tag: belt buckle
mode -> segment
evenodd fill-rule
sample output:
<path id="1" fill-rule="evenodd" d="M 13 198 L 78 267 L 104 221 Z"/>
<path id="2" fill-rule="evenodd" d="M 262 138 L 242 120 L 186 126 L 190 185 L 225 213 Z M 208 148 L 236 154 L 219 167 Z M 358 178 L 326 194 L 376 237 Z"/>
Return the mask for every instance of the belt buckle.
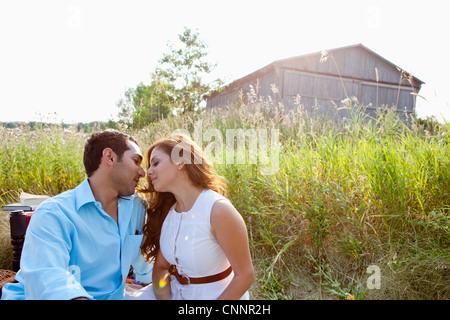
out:
<path id="1" fill-rule="evenodd" d="M 168 269 L 168 271 L 171 275 L 175 275 L 177 272 L 178 274 L 177 269 L 175 265 L 170 265 Z"/>
<path id="2" fill-rule="evenodd" d="M 185 274 L 184 273 L 182 274 L 179 273 L 177 268 L 176 265 L 170 265 L 168 271 L 171 275 L 175 276 L 180 284 L 185 285 L 190 285 L 190 278 Z M 182 279 L 186 279 L 187 281 L 187 283 L 186 284 L 182 284 L 180 280 Z"/>

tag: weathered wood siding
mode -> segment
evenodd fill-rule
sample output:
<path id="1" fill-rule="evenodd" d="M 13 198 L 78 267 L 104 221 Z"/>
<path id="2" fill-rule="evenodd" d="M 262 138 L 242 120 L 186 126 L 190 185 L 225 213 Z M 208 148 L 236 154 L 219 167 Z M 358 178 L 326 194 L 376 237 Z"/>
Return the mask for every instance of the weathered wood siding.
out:
<path id="1" fill-rule="evenodd" d="M 339 72 L 342 77 L 371 81 L 376 79 L 375 67 L 378 69 L 379 77 L 379 82 L 394 84 L 398 84 L 400 79 L 400 74 L 395 65 L 388 63 L 383 59 L 359 46 L 355 46 L 350 48 L 337 49 L 329 52 L 329 56 L 325 62 L 320 63 L 321 53 L 317 53 L 279 61 L 278 65 L 282 68 L 300 70 L 323 74 L 339 76 Z M 339 70 L 337 70 L 336 65 L 338 66 Z"/>
<path id="2" fill-rule="evenodd" d="M 256 93 L 258 97 L 267 97 L 269 96 L 274 97 L 272 89 L 272 85 L 274 85 L 278 88 L 280 86 L 278 77 L 275 70 L 273 68 L 266 73 L 258 77 L 253 78 L 247 82 L 245 82 L 241 85 L 234 85 L 226 88 L 218 94 L 214 95 L 207 99 L 207 108 L 219 106 L 225 106 L 234 104 L 239 101 L 239 96 L 242 89 L 243 100 L 245 104 L 248 102 L 248 96 L 251 91 L 251 86 Z"/>
<path id="3" fill-rule="evenodd" d="M 316 53 L 277 61 L 231 84 L 220 93 L 216 93 L 207 98 L 207 107 L 211 107 L 229 104 L 237 101 L 241 88 L 246 98 L 251 85 L 255 87 L 259 79 L 258 95 L 275 97 L 271 87 L 275 84 L 279 92 L 277 100 L 281 99 L 288 110 L 295 108 L 296 97 L 301 95 L 301 101 L 306 110 L 317 112 L 326 113 L 333 111 L 336 106 L 341 106 L 341 101 L 349 97 L 356 97 L 361 105 L 367 106 L 368 110 L 374 110 L 384 105 L 391 107 L 396 105 L 398 111 L 407 114 L 413 113 L 415 106 L 415 97 L 412 92 L 418 93 L 423 82 L 411 76 L 408 80 L 398 67 L 362 45 L 355 45 L 331 50 L 326 61 L 320 62 L 322 53 Z"/>
<path id="4" fill-rule="evenodd" d="M 340 105 L 342 100 L 346 98 L 346 92 L 349 97 L 359 95 L 359 86 L 357 81 L 350 79 L 342 79 L 336 76 L 323 75 L 319 75 L 301 71 L 284 70 L 283 101 L 289 110 L 295 107 L 297 95 L 301 95 L 301 102 L 306 109 L 310 111 L 314 110 L 324 112 L 335 105 Z"/>

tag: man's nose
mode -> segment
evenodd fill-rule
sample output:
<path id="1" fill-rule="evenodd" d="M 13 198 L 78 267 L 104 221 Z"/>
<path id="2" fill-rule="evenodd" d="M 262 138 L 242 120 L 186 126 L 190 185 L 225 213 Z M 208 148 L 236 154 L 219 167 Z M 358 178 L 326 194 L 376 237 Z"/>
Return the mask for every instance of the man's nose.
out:
<path id="1" fill-rule="evenodd" d="M 145 177 L 145 172 L 143 168 L 141 167 L 140 166 L 138 173 L 140 177 Z"/>

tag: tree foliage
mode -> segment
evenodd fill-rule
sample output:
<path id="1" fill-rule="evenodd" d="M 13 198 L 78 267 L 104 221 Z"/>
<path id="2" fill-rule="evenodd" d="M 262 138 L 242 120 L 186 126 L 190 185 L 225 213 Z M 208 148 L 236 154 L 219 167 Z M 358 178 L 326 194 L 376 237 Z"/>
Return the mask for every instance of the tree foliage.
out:
<path id="1" fill-rule="evenodd" d="M 170 86 L 154 79 L 149 86 L 141 82 L 136 88 L 130 88 L 125 91 L 124 96 L 118 103 L 120 111 L 119 116 L 125 123 L 132 124 L 132 128 L 142 128 L 149 124 L 157 121 L 170 115 L 172 111 L 174 103 L 174 100 L 172 96 L 167 94 Z"/>
<path id="2" fill-rule="evenodd" d="M 204 78 L 217 66 L 207 61 L 206 44 L 201 40 L 198 32 L 185 27 L 183 32 L 177 36 L 179 41 L 175 44 L 169 41 L 168 46 L 169 51 L 164 53 L 152 75 L 152 82 L 148 85 L 141 82 L 136 88 L 130 88 L 125 91 L 124 96 L 118 103 L 120 119 L 136 128 L 141 128 L 164 117 L 187 112 L 197 112 L 200 108 L 204 95 L 224 84 L 219 78 L 211 83 L 205 83 Z"/>
<path id="3" fill-rule="evenodd" d="M 210 84 L 202 82 L 203 77 L 211 72 L 217 66 L 207 61 L 207 56 L 206 45 L 200 38 L 199 33 L 190 29 L 185 27 L 183 33 L 178 36 L 180 42 L 176 45 L 170 42 L 168 45 L 170 52 L 164 53 L 159 65 L 155 71 L 155 77 L 164 82 L 170 84 L 171 94 L 177 102 L 177 110 L 182 113 L 198 111 L 200 105 L 203 100 L 203 95 L 223 84 L 219 78 Z"/>

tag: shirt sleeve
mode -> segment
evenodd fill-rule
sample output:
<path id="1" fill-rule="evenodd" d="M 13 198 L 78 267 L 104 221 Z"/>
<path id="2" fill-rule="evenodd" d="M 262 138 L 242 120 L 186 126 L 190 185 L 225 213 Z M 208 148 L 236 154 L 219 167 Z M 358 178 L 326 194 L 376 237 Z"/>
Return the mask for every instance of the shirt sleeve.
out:
<path id="1" fill-rule="evenodd" d="M 138 281 L 142 283 L 148 284 L 152 282 L 152 276 L 153 264 L 147 261 L 142 255 L 138 255 L 138 256 L 133 263 L 133 271 L 135 274 L 137 282 Z"/>
<path id="2" fill-rule="evenodd" d="M 80 270 L 75 266 L 69 266 L 71 246 L 71 234 L 73 227 L 69 221 L 57 208 L 50 210 L 46 207 L 41 210 L 37 210 L 33 215 L 27 231 L 21 259 L 21 271 L 26 299 L 45 300 L 69 300 L 79 297 L 94 298 L 80 285 Z"/>
<path id="3" fill-rule="evenodd" d="M 138 245 L 135 250 L 137 251 L 136 256 L 132 262 L 131 261 L 136 278 L 136 280 L 145 283 L 152 283 L 152 277 L 153 263 L 148 262 L 143 256 L 140 251 L 140 246 L 142 241 L 140 241 Z M 133 212 L 133 216 L 136 220 L 136 234 L 143 235 L 143 226 L 145 219 L 146 208 L 142 201 L 138 196 L 134 200 Z M 141 235 L 141 239 L 144 237 Z"/>

